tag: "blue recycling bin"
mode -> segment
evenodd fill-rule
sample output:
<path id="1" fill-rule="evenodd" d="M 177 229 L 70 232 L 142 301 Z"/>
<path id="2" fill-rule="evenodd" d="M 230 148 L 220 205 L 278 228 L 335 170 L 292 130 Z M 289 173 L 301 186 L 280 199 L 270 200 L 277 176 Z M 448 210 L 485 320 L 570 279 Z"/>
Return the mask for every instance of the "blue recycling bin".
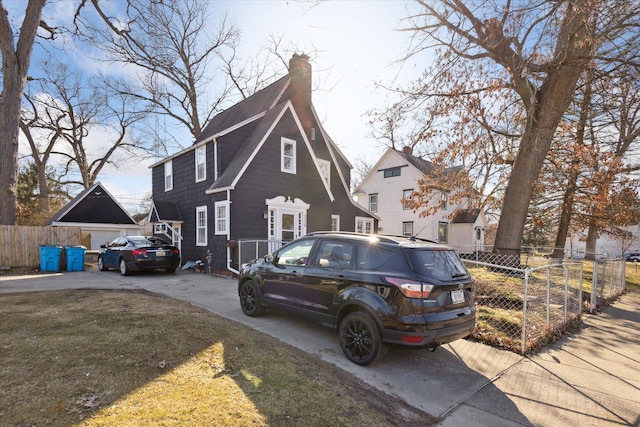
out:
<path id="1" fill-rule="evenodd" d="M 61 258 L 62 248 L 61 246 L 47 245 L 40 245 L 40 270 L 44 272 L 57 272 L 61 271 Z"/>
<path id="2" fill-rule="evenodd" d="M 65 251 L 66 253 L 66 266 L 67 271 L 83 271 L 84 269 L 85 254 L 86 248 L 83 246 L 67 246 Z"/>

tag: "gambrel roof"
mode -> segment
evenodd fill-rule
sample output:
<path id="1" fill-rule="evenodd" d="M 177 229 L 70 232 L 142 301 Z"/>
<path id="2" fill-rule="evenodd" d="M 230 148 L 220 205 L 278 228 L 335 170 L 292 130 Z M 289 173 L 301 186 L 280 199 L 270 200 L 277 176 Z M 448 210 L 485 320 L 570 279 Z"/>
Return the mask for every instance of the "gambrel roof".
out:
<path id="1" fill-rule="evenodd" d="M 74 198 L 61 209 L 48 221 L 46 225 L 50 225 L 58 223 L 82 223 L 105 224 L 138 224 L 131 216 L 120 204 L 106 189 L 101 183 L 97 182 L 89 188 L 84 190 Z"/>

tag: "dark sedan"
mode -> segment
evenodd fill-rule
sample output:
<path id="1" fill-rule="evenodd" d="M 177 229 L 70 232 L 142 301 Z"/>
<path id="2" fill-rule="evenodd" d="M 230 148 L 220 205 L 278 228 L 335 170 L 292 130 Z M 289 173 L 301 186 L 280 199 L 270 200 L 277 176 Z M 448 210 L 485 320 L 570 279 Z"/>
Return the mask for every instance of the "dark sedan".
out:
<path id="1" fill-rule="evenodd" d="M 128 236 L 115 238 L 111 243 L 105 245 L 101 245 L 102 250 L 98 257 L 98 264 L 99 270 L 104 271 L 114 268 L 119 269 L 122 275 L 129 275 L 134 272 L 145 270 L 163 269 L 168 273 L 174 273 L 180 262 L 180 252 L 178 248 L 159 240 L 142 236 Z"/>

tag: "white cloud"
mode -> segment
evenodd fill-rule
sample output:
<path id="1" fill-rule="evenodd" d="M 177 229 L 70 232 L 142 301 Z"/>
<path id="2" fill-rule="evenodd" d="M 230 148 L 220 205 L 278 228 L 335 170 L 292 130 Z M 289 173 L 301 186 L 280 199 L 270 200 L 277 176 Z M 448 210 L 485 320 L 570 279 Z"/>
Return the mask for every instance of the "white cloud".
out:
<path id="1" fill-rule="evenodd" d="M 317 52 L 312 59 L 314 83 L 318 88 L 313 94 L 313 102 L 328 133 L 352 162 L 369 152 L 369 160 L 374 160 L 382 153 L 378 143 L 369 136 L 368 119 L 365 115 L 368 110 L 382 106 L 386 94 L 374 92 L 374 81 L 382 81 L 388 84 L 407 78 L 403 70 L 393 63 L 403 55 L 409 36 L 396 30 L 401 27 L 401 19 L 409 15 L 408 8 L 415 7 L 415 3 L 395 0 L 300 2 L 284 0 L 211 1 L 209 12 L 214 19 L 226 9 L 242 32 L 241 53 L 245 58 L 250 58 L 266 45 L 271 34 L 284 35 L 287 46 L 295 46 L 305 53 Z M 117 159 L 118 167 L 108 166 L 100 175 L 99 180 L 109 186 L 109 191 L 128 206 L 138 203 L 151 191 L 151 172 L 148 167 L 153 161 L 138 156 L 123 155 Z M 105 72 L 134 73 L 134 69 L 95 60 L 80 54 L 68 40 L 61 40 L 70 55 L 69 61 L 89 73 Z M 49 17 L 73 17 L 75 1 L 50 2 L 47 12 Z M 89 139 L 89 149 L 98 152 L 104 148 L 95 129 Z"/>

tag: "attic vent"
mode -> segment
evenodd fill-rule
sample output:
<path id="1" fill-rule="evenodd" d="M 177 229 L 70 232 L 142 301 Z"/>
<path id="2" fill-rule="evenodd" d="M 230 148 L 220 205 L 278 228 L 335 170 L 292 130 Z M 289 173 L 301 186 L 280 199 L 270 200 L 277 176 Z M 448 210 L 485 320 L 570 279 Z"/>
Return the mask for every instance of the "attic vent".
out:
<path id="1" fill-rule="evenodd" d="M 315 128 L 311 128 L 311 140 L 314 141 L 315 141 L 316 137 L 316 130 Z"/>

